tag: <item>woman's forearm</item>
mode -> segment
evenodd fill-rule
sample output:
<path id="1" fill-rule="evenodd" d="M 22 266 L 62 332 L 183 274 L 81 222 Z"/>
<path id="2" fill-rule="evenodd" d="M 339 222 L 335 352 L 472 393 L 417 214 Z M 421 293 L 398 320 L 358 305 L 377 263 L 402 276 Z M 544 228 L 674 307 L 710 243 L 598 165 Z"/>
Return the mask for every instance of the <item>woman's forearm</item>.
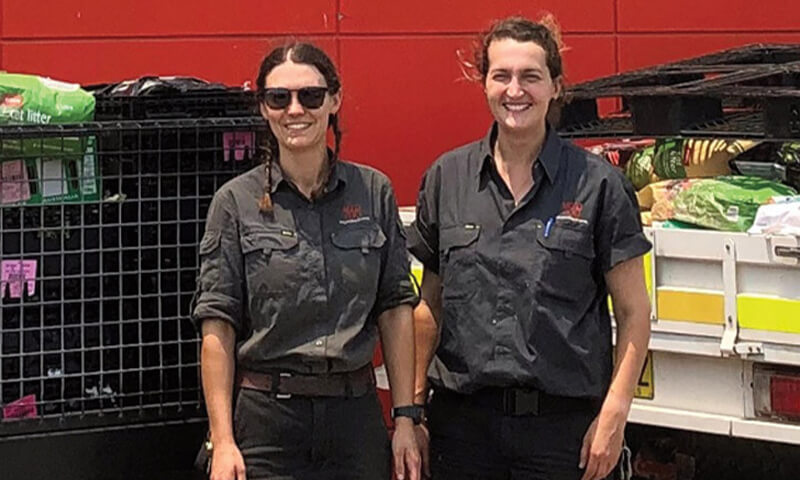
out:
<path id="1" fill-rule="evenodd" d="M 382 313 L 378 319 L 384 359 L 391 388 L 393 406 L 409 405 L 413 403 L 415 354 L 414 347 L 414 328 L 412 314 L 412 307 L 408 305 L 400 305 Z"/>
<path id="2" fill-rule="evenodd" d="M 414 320 L 416 357 L 415 366 L 415 386 L 414 399 L 417 404 L 427 404 L 427 372 L 438 344 L 440 331 L 438 322 L 441 310 L 441 282 L 439 276 L 429 270 L 425 269 L 423 275 L 420 304 L 413 311 Z"/>
<path id="3" fill-rule="evenodd" d="M 640 256 L 622 263 L 609 272 L 607 281 L 612 298 L 617 326 L 616 359 L 612 379 L 607 398 L 624 404 L 629 408 L 640 373 L 647 353 L 650 334 L 650 304 L 643 273 L 643 261 Z"/>
<path id="4" fill-rule="evenodd" d="M 220 445 L 224 443 L 233 443 L 232 398 L 234 374 L 235 370 L 235 332 L 232 326 L 222 320 L 204 320 L 202 329 L 203 335 L 201 353 L 201 369 L 203 389 L 209 421 L 211 440 L 213 445 Z"/>

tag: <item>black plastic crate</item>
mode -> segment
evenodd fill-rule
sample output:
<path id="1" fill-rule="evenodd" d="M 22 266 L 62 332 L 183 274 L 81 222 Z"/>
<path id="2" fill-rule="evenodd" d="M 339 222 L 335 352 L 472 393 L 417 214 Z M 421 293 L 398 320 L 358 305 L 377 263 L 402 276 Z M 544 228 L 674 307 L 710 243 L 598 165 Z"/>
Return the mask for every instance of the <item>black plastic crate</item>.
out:
<path id="1" fill-rule="evenodd" d="M 783 138 L 791 137 L 800 139 L 800 89 L 795 92 L 796 96 L 785 98 L 774 98 L 770 97 L 765 100 L 764 117 L 766 134 L 770 137 Z"/>
<path id="2" fill-rule="evenodd" d="M 220 118 L 259 116 L 256 100 L 253 92 L 241 88 L 225 86 L 187 77 L 143 77 L 138 79 L 114 84 L 106 84 L 87 86 L 96 98 L 95 119 L 99 121 L 155 119 Z"/>
<path id="3" fill-rule="evenodd" d="M 0 436 L 11 431 L 64 428 L 66 419 L 92 417 L 113 422 L 135 421 L 151 410 L 162 415 L 200 415 L 197 336 L 188 319 L 198 268 L 197 246 L 204 230 L 205 215 L 216 190 L 229 179 L 260 162 L 257 146 L 266 126 L 261 118 L 236 119 L 123 122 L 62 126 L 0 127 L 0 145 L 24 138 L 52 144 L 63 138 L 95 138 L 94 160 L 100 197 L 53 202 L 21 202 L 0 205 L 0 261 L 5 262 L 36 262 L 34 275 L 23 279 L 18 297 L 11 299 L 10 282 L 0 297 L 0 406 L 5 406 L 29 395 L 35 395 L 36 421 L 0 420 Z M 35 155 L 30 153 L 4 160 L 22 163 Z M 48 161 L 58 160 L 58 152 L 49 151 Z M 26 179 L 27 184 L 47 181 Z"/>
<path id="4" fill-rule="evenodd" d="M 657 65 L 587 81 L 570 87 L 569 91 L 579 98 L 594 98 L 598 93 L 607 94 L 621 94 L 644 95 L 664 93 L 677 90 L 687 92 L 699 93 L 710 87 L 731 84 L 739 84 L 761 86 L 779 86 L 784 83 L 775 82 L 775 74 L 791 72 L 800 61 L 800 44 L 774 45 L 756 44 L 673 62 Z"/>
<path id="5" fill-rule="evenodd" d="M 102 121 L 141 119 L 207 118 L 252 116 L 257 113 L 257 107 L 252 93 L 238 89 L 233 89 L 227 92 L 215 92 L 186 94 L 179 97 L 170 96 L 124 97 L 112 97 L 96 96 L 95 120 Z"/>
<path id="6" fill-rule="evenodd" d="M 721 100 L 717 98 L 676 96 L 665 95 L 661 96 L 643 96 L 630 99 L 630 108 L 633 125 L 633 133 L 637 135 L 666 135 L 675 134 L 690 126 L 722 118 L 723 114 Z"/>
<path id="7" fill-rule="evenodd" d="M 559 128 L 576 134 L 582 130 L 593 137 L 606 121 L 597 115 L 597 101 L 602 98 L 616 98 L 622 108 L 620 114 L 629 117 L 631 128 L 627 133 L 632 136 L 673 136 L 693 132 L 704 132 L 708 125 L 718 126 L 732 115 L 749 114 L 759 121 L 749 122 L 749 129 L 743 133 L 748 137 L 777 139 L 796 138 L 800 129 L 799 111 L 800 89 L 800 45 L 754 45 L 597 79 L 570 87 L 567 92 L 568 103 L 563 108 Z"/>

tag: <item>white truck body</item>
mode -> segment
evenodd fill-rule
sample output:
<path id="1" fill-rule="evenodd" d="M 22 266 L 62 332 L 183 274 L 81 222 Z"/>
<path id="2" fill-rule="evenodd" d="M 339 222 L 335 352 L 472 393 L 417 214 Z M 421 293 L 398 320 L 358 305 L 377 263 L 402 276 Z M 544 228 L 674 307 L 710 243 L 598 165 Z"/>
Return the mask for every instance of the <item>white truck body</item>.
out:
<path id="1" fill-rule="evenodd" d="M 653 251 L 645 257 L 645 273 L 652 304 L 650 353 L 630 415 L 630 421 L 634 423 L 736 437 L 781 442 L 800 445 L 800 424 L 770 413 L 770 370 L 800 365 L 800 238 L 697 230 L 646 228 L 646 234 L 653 244 Z M 405 225 L 413 221 L 414 207 L 400 209 Z M 412 269 L 419 279 L 421 264 L 414 259 Z M 798 388 L 795 400 L 800 411 L 800 392 Z M 795 378 L 800 386 L 799 368 Z"/>

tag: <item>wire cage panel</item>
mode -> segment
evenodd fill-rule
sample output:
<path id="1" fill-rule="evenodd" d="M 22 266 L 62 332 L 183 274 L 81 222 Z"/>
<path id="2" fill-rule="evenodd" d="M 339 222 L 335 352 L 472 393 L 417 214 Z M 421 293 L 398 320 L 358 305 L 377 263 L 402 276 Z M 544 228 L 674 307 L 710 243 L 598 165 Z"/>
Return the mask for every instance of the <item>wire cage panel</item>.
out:
<path id="1" fill-rule="evenodd" d="M 0 192 L 0 265 L 3 269 L 0 299 L 0 434 L 23 429 L 50 429 L 70 417 L 103 417 L 112 422 L 130 422 L 151 411 L 159 415 L 202 415 L 198 369 L 198 337 L 188 319 L 198 268 L 197 246 L 204 230 L 205 216 L 214 193 L 225 181 L 259 163 L 258 144 L 265 125 L 261 119 L 234 119 L 99 123 L 67 127 L 0 127 Z"/>

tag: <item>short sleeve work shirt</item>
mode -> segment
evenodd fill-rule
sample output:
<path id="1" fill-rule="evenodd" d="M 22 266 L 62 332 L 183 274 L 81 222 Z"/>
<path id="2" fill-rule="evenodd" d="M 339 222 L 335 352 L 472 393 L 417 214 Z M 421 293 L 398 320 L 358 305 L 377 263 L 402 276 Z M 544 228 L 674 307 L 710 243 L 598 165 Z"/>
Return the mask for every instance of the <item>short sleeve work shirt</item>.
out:
<path id="1" fill-rule="evenodd" d="M 428 270 L 438 273 L 442 281 L 442 332 L 439 346 L 430 371 L 433 384 L 468 394 L 484 386 L 530 386 L 552 394 L 579 397 L 603 396 L 612 375 L 611 327 L 604 274 L 621 262 L 644 254 L 652 247 L 642 231 L 636 198 L 630 184 L 618 170 L 600 158 L 560 138 L 549 128 L 541 153 L 533 168 L 534 187 L 517 205 L 497 171 L 492 156 L 497 129 L 495 124 L 485 138 L 444 154 L 425 174 L 419 193 L 416 220 L 410 229 L 409 248 Z"/>
<path id="2" fill-rule="evenodd" d="M 237 357 L 240 367 L 258 371 L 281 370 L 299 373 L 343 372 L 358 369 L 371 361 L 377 340 L 377 317 L 386 310 L 402 304 L 414 304 L 417 298 L 411 283 L 405 237 L 391 186 L 387 177 L 374 169 L 345 162 L 337 162 L 333 167 L 324 194 L 314 202 L 309 201 L 287 180 L 282 177 L 280 168 L 273 164 L 272 214 L 263 214 L 258 208 L 266 178 L 265 166 L 260 166 L 228 182 L 216 193 L 209 210 L 205 232 L 200 245 L 201 266 L 193 316 L 198 327 L 204 319 L 214 318 L 229 322 L 237 332 Z"/>

